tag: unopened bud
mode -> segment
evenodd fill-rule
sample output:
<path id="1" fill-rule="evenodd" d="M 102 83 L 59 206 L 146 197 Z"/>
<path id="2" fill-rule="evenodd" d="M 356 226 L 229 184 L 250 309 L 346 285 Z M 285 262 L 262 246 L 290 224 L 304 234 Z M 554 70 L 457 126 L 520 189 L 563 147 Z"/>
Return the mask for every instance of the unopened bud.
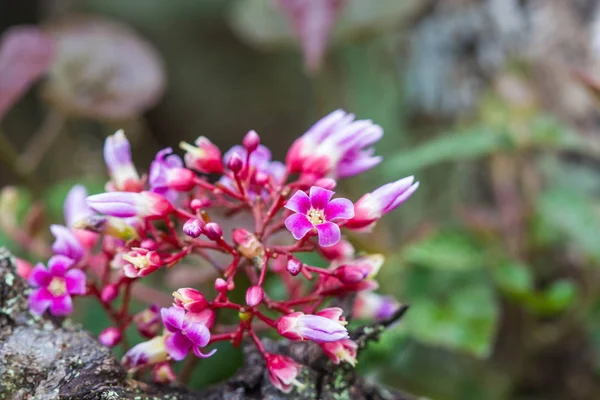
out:
<path id="1" fill-rule="evenodd" d="M 212 222 L 208 222 L 204 227 L 204 234 L 211 240 L 217 240 L 222 237 L 223 233 L 222 229 L 218 223 Z"/>
<path id="2" fill-rule="evenodd" d="M 99 336 L 99 340 L 102 345 L 109 347 L 113 347 L 117 345 L 121 341 L 122 337 L 121 332 L 115 327 L 109 327 L 102 331 Z"/>
<path id="3" fill-rule="evenodd" d="M 252 286 L 247 290 L 246 295 L 246 304 L 251 307 L 253 307 L 261 303 L 264 297 L 264 291 L 262 287 L 258 286 Z"/>
<path id="4" fill-rule="evenodd" d="M 237 174 L 243 169 L 244 163 L 244 162 L 240 154 L 236 152 L 232 155 L 227 164 L 228 168 L 235 174 Z"/>
<path id="5" fill-rule="evenodd" d="M 191 288 L 181 288 L 171 294 L 174 296 L 174 305 L 177 307 L 182 308 L 190 312 L 196 313 L 201 311 L 205 309 L 208 305 L 208 303 L 202 294 L 198 290 Z"/>
<path id="6" fill-rule="evenodd" d="M 118 285 L 113 283 L 114 284 L 109 284 L 104 287 L 101 293 L 101 299 L 103 303 L 107 304 L 111 302 L 117 298 L 119 290 L 118 289 Z"/>
<path id="7" fill-rule="evenodd" d="M 223 279 L 221 278 L 217 278 L 215 281 L 215 288 L 218 292 L 223 293 L 228 291 L 228 286 L 227 282 Z"/>
<path id="8" fill-rule="evenodd" d="M 139 248 L 140 247 L 151 251 L 153 250 L 156 250 L 158 248 L 158 244 L 154 240 L 150 239 L 144 239 L 140 244 Z"/>
<path id="9" fill-rule="evenodd" d="M 252 130 L 245 135 L 245 136 L 243 140 L 243 145 L 249 153 L 255 151 L 258 147 L 260 143 L 260 138 L 256 131 Z"/>
<path id="10" fill-rule="evenodd" d="M 293 276 L 297 275 L 301 272 L 303 265 L 301 261 L 295 258 L 290 258 L 287 263 L 286 268 L 289 273 Z"/>
<path id="11" fill-rule="evenodd" d="M 197 211 L 210 205 L 210 200 L 206 198 L 196 198 L 191 201 L 189 206 L 192 210 Z"/>
<path id="12" fill-rule="evenodd" d="M 153 381 L 160 384 L 168 384 L 173 382 L 177 380 L 177 377 L 172 367 L 169 363 L 161 363 L 154 366 L 152 373 Z"/>
<path id="13" fill-rule="evenodd" d="M 189 236 L 193 238 L 195 238 L 199 237 L 202 233 L 205 224 L 202 220 L 195 218 L 191 218 L 193 219 L 190 219 L 184 224 L 183 229 L 184 233 Z"/>
<path id="14" fill-rule="evenodd" d="M 254 177 L 254 183 L 260 186 L 264 186 L 269 183 L 269 175 L 262 171 L 257 171 Z"/>

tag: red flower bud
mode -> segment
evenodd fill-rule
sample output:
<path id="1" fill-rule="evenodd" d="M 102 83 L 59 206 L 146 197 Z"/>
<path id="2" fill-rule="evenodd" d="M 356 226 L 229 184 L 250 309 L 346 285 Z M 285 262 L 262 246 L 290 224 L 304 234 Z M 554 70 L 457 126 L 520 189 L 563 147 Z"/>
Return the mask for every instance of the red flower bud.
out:
<path id="1" fill-rule="evenodd" d="M 121 341 L 122 337 L 121 332 L 115 327 L 109 327 L 102 331 L 99 336 L 99 340 L 102 345 L 109 347 L 113 347 L 117 345 Z"/>
<path id="2" fill-rule="evenodd" d="M 242 159 L 241 155 L 237 153 L 233 153 L 227 164 L 228 168 L 235 174 L 237 174 L 242 170 L 244 166 L 244 162 Z"/>
<path id="3" fill-rule="evenodd" d="M 246 302 L 248 306 L 253 307 L 261 303 L 264 297 L 264 291 L 262 287 L 258 286 L 252 286 L 247 290 L 246 295 Z"/>
<path id="4" fill-rule="evenodd" d="M 227 292 L 228 288 L 228 284 L 227 283 L 224 279 L 220 278 L 217 278 L 215 281 L 215 288 L 219 293 Z"/>
<path id="5" fill-rule="evenodd" d="M 103 303 L 107 304 L 111 302 L 118 297 L 118 285 L 113 283 L 114 284 L 109 284 L 104 287 L 101 293 L 101 299 Z"/>
<path id="6" fill-rule="evenodd" d="M 245 136 L 243 140 L 243 145 L 249 153 L 255 151 L 258 147 L 260 143 L 260 138 L 256 131 L 252 130 L 245 135 Z"/>
<path id="7" fill-rule="evenodd" d="M 202 294 L 198 290 L 191 288 L 181 288 L 171 294 L 174 296 L 174 305 L 177 307 L 182 308 L 190 312 L 199 312 L 205 309 L 208 305 L 208 303 Z"/>
<path id="8" fill-rule="evenodd" d="M 223 233 L 222 229 L 218 223 L 212 222 L 208 222 L 204 227 L 204 233 L 209 239 L 214 241 L 217 240 L 222 237 Z"/>
<path id="9" fill-rule="evenodd" d="M 286 268 L 289 273 L 293 276 L 297 275 L 301 272 L 303 265 L 301 261 L 295 258 L 290 258 L 287 263 Z"/>

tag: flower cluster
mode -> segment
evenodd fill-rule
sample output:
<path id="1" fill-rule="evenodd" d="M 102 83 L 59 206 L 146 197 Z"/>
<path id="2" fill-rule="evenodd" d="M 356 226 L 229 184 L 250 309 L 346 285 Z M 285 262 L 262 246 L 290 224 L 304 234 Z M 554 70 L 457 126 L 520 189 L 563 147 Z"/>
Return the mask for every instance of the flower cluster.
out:
<path id="1" fill-rule="evenodd" d="M 52 225 L 51 230 L 56 238 L 47 268 L 40 264 L 24 273 L 34 288 L 29 297 L 30 311 L 60 316 L 72 313 L 72 296 L 96 297 L 114 323 L 100 334 L 99 341 L 110 348 L 123 341 L 126 329 L 133 324 L 147 340 L 128 349 L 123 359 L 126 368 L 137 371 L 151 368 L 156 382 L 170 382 L 176 379 L 172 364 L 187 357 L 190 352 L 198 358 L 209 358 L 216 350 L 209 347 L 216 342 L 227 341 L 237 347 L 245 337 L 253 341 L 264 357 L 272 384 L 286 393 L 299 383 L 300 365 L 284 355 L 268 353 L 260 338 L 262 331 L 272 330 L 290 341 L 315 341 L 333 363 L 356 364 L 357 346 L 349 337 L 342 308 L 324 306 L 330 298 L 356 294 L 353 315 L 359 318 L 386 318 L 399 307 L 395 300 L 376 294 L 377 284 L 374 278 L 384 262 L 382 255 L 357 255 L 353 246 L 343 236 L 344 231 L 369 232 L 381 217 L 396 208 L 412 195 L 418 186 L 412 176 L 387 184 L 353 202 L 334 193 L 337 179 L 356 175 L 377 165 L 382 159 L 373 155 L 372 146 L 382 137 L 382 129 L 370 121 L 356 120 L 353 115 L 338 110 L 320 120 L 293 144 L 287 155 L 285 164 L 271 159 L 271 153 L 254 130 L 247 133 L 241 146 L 235 146 L 224 154 L 205 137 L 198 138 L 194 144 L 180 143 L 186 155 L 179 157 L 170 147 L 159 152 L 146 175 L 140 174 L 132 162 L 130 143 L 121 130 L 105 140 L 104 155 L 110 177 L 104 193 L 89 196 L 82 186 L 73 187 L 65 202 L 65 225 Z M 204 257 L 216 270 L 216 275 L 207 274 L 211 283 L 197 281 L 197 288 L 179 288 L 172 293 L 172 304 L 148 304 L 148 308 L 136 314 L 131 314 L 130 303 L 134 285 L 146 290 L 142 278 L 174 268 L 189 256 Z M 328 268 L 322 268 L 302 263 L 299 253 L 316 252 L 331 263 Z M 284 300 L 274 300 L 264 282 L 278 278 L 288 294 Z M 243 302 L 235 302 L 231 294 L 243 273 L 250 282 Z M 245 213 L 248 226 L 241 223 L 226 231 L 224 220 Z M 236 323 L 223 323 L 224 309 L 237 311 Z M 159 302 L 159 297 L 147 296 Z"/>

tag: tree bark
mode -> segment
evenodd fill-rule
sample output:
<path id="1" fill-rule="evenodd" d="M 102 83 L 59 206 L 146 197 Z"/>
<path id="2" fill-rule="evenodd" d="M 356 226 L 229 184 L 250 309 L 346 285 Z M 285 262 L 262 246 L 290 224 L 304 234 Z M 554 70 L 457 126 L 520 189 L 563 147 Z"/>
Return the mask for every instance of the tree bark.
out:
<path id="1" fill-rule="evenodd" d="M 297 343 L 266 341 L 265 346 L 271 351 L 288 355 L 304 366 L 299 380 L 305 384 L 304 389 L 296 389 L 287 395 L 279 391 L 269 381 L 262 356 L 250 345 L 245 347 L 245 365 L 229 380 L 205 391 L 192 392 L 179 385 L 162 385 L 136 380 L 129 376 L 108 348 L 104 347 L 82 328 L 69 320 L 31 314 L 28 309 L 27 296 L 30 290 L 25 281 L 16 274 L 13 260 L 8 250 L 0 248 L 0 399 L 100 399 L 104 400 L 123 399 L 169 399 L 173 400 L 202 399 L 207 400 L 228 399 L 232 400 L 257 399 L 335 399 L 410 400 L 412 397 L 371 384 L 357 376 L 352 368 L 345 366 L 334 366 L 324 358 L 317 346 L 311 343 Z M 375 339 L 388 325 L 402 316 L 404 309 L 396 314 L 393 319 L 363 328 L 353 333 L 362 350 L 370 340 Z"/>

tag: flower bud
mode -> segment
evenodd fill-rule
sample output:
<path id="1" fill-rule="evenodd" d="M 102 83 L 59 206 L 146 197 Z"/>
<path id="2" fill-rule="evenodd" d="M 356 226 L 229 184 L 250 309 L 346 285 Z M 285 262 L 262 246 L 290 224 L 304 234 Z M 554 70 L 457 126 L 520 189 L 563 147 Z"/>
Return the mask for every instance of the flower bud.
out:
<path id="1" fill-rule="evenodd" d="M 355 255 L 355 250 L 352 244 L 346 240 L 343 239 L 333 246 L 320 248 L 321 254 L 326 258 L 331 261 L 338 260 L 346 260 L 351 258 Z"/>
<path id="2" fill-rule="evenodd" d="M 282 316 L 277 322 L 276 327 L 280 335 L 291 340 L 311 340 L 319 343 L 336 341 L 344 339 L 348 337 L 348 332 L 344 326 L 344 322 L 341 316 L 341 309 L 335 308 L 323 310 L 316 315 L 306 314 L 301 312 L 297 312 Z M 329 311 L 335 309 L 335 311 Z"/>
<path id="3" fill-rule="evenodd" d="M 139 237 L 138 234 L 134 226 L 133 226 L 126 220 L 122 218 L 113 217 L 101 215 L 91 215 L 79 220 L 73 224 L 73 228 L 80 230 L 85 230 L 110 236 L 126 241 Z"/>
<path id="4" fill-rule="evenodd" d="M 353 366 L 356 364 L 357 350 L 358 346 L 356 342 L 355 342 L 350 339 L 344 339 L 339 341 L 333 342 L 324 343 L 320 343 L 321 348 L 327 357 L 335 364 L 340 364 L 340 362 L 346 362 Z"/>
<path id="5" fill-rule="evenodd" d="M 269 175 L 262 171 L 257 171 L 254 176 L 254 182 L 256 185 L 263 186 L 267 185 L 269 182 Z"/>
<path id="6" fill-rule="evenodd" d="M 321 178 L 314 182 L 314 186 L 318 186 L 323 188 L 325 189 L 332 190 L 336 187 L 337 183 L 334 179 L 330 178 Z"/>
<path id="7" fill-rule="evenodd" d="M 180 142 L 180 147 L 187 152 L 184 157 L 185 165 L 189 168 L 194 169 L 202 173 L 210 174 L 213 173 L 218 174 L 223 172 L 223 166 L 221 160 L 221 152 L 210 140 L 203 136 L 200 136 L 195 142 L 196 147 L 184 142 Z"/>
<path id="8" fill-rule="evenodd" d="M 155 365 L 152 371 L 152 377 L 154 382 L 161 384 L 168 384 L 176 381 L 177 377 L 170 363 L 160 363 Z"/>
<path id="9" fill-rule="evenodd" d="M 258 147 L 260 143 L 260 138 L 256 131 L 252 130 L 245 135 L 245 136 L 242 143 L 248 152 L 249 153 L 255 151 Z"/>
<path id="10" fill-rule="evenodd" d="M 15 263 L 16 271 L 17 275 L 26 280 L 28 279 L 30 274 L 33 269 L 33 265 L 26 261 L 22 259 L 15 257 Z"/>
<path id="11" fill-rule="evenodd" d="M 138 330 L 141 335 L 147 338 L 152 338 L 156 336 L 160 331 L 162 329 L 162 325 L 159 313 L 160 309 L 155 303 L 148 308 L 134 315 L 133 320 Z"/>
<path id="12" fill-rule="evenodd" d="M 150 239 L 145 239 L 141 242 L 139 247 L 149 250 L 155 250 L 158 248 L 158 244 L 154 240 Z"/>
<path id="13" fill-rule="evenodd" d="M 303 265 L 301 261 L 295 258 L 290 258 L 287 263 L 286 266 L 287 271 L 293 276 L 297 275 L 301 272 Z"/>
<path id="14" fill-rule="evenodd" d="M 255 235 L 251 233 L 245 229 L 239 228 L 233 229 L 232 236 L 233 241 L 237 246 L 237 250 L 244 256 L 251 259 L 257 256 L 264 256 L 264 248 L 262 244 Z"/>
<path id="15" fill-rule="evenodd" d="M 202 294 L 198 290 L 191 288 L 181 288 L 171 294 L 174 296 L 174 306 L 185 309 L 186 311 L 195 312 L 199 312 L 205 309 L 208 305 L 208 303 Z"/>
<path id="16" fill-rule="evenodd" d="M 261 303 L 264 297 L 264 291 L 262 287 L 258 286 L 252 286 L 247 290 L 246 295 L 246 304 L 251 307 L 253 307 Z"/>
<path id="17" fill-rule="evenodd" d="M 233 153 L 227 164 L 228 168 L 235 174 L 237 174 L 242 170 L 244 166 L 244 162 L 240 154 L 236 152 L 234 153 Z"/>
<path id="18" fill-rule="evenodd" d="M 102 345 L 109 347 L 113 347 L 117 345 L 122 339 L 122 335 L 120 331 L 115 327 L 109 327 L 102 331 L 99 336 L 99 340 Z"/>
<path id="19" fill-rule="evenodd" d="M 273 385 L 284 393 L 288 393 L 292 390 L 292 386 L 302 387 L 305 386 L 296 379 L 300 372 L 301 366 L 295 362 L 290 358 L 281 355 L 273 354 L 267 354 L 265 357 L 270 380 Z"/>
<path id="20" fill-rule="evenodd" d="M 210 205 L 210 200 L 207 198 L 196 198 L 191 201 L 189 206 L 192 210 L 197 211 Z"/>
<path id="21" fill-rule="evenodd" d="M 166 216 L 174 209 L 166 198 L 158 193 L 148 192 L 135 193 L 129 192 L 108 192 L 90 196 L 86 200 L 89 206 L 95 211 L 103 214 L 121 218 L 136 217 L 151 219 L 160 219 Z"/>
<path id="22" fill-rule="evenodd" d="M 204 227 L 204 233 L 209 239 L 214 241 L 219 239 L 222 237 L 223 233 L 222 229 L 218 223 L 212 222 L 208 222 Z"/>
<path id="23" fill-rule="evenodd" d="M 357 283 L 367 278 L 369 274 L 369 270 L 362 266 L 346 265 L 342 265 L 334 271 L 335 276 L 342 282 L 348 284 L 352 284 Z"/>
<path id="24" fill-rule="evenodd" d="M 223 293 L 227 292 L 228 290 L 228 286 L 227 282 L 223 279 L 221 278 L 217 278 L 215 281 L 215 288 L 218 292 Z"/>
<path id="25" fill-rule="evenodd" d="M 205 224 L 202 220 L 195 218 L 191 218 L 184 224 L 183 229 L 184 233 L 189 236 L 193 238 L 195 238 L 199 237 L 202 233 Z"/>
<path id="26" fill-rule="evenodd" d="M 123 358 L 122 362 L 125 367 L 130 370 L 138 368 L 147 365 L 155 364 L 167 361 L 168 357 L 165 345 L 166 336 L 158 336 L 148 341 L 143 342 L 135 346 L 128 351 Z"/>
<path id="27" fill-rule="evenodd" d="M 107 304 L 111 302 L 116 299 L 119 293 L 119 287 L 117 284 L 113 283 L 105 286 L 102 290 L 101 295 L 101 299 L 103 303 Z"/>

